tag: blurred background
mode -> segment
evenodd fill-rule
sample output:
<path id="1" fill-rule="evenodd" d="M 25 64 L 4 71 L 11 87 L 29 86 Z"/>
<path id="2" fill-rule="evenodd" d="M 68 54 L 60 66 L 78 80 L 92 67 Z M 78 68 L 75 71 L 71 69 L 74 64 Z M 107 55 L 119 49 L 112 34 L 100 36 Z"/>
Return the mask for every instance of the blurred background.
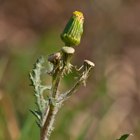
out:
<path id="1" fill-rule="evenodd" d="M 87 87 L 80 87 L 79 90 L 66 101 L 58 113 L 54 124 L 55 130 L 52 134 L 50 140 L 115 140 L 125 133 L 132 133 L 133 135 L 129 140 L 140 140 L 140 62 L 140 0 L 58 0 L 1 0 L 0 3 L 0 140 L 39 140 L 39 129 L 35 122 L 36 118 L 29 112 L 29 109 L 36 109 L 33 87 L 29 86 L 30 82 L 29 77 L 29 73 L 37 59 L 42 55 L 50 54 L 59 51 L 64 45 L 60 38 L 60 35 L 69 19 L 74 11 L 81 11 L 84 15 L 85 19 L 84 26 L 84 31 L 80 45 L 75 47 L 76 51 L 71 63 L 80 67 L 85 59 L 89 59 L 95 63 L 95 67 L 92 71 L 87 83 Z M 77 75 L 73 73 L 62 81 L 61 85 L 61 89 L 65 91 L 69 89 L 73 84 L 75 80 L 71 77 Z"/>

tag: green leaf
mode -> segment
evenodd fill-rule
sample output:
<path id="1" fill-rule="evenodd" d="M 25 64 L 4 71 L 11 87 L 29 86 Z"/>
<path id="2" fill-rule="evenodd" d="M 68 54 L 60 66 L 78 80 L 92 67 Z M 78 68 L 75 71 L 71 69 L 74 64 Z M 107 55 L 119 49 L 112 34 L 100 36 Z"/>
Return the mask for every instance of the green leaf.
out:
<path id="1" fill-rule="evenodd" d="M 29 110 L 30 112 L 40 120 L 41 116 L 41 114 L 40 114 L 36 111 L 34 111 L 30 109 Z"/>
<path id="2" fill-rule="evenodd" d="M 44 90 L 50 90 L 51 89 L 51 85 L 45 86 L 47 85 L 40 85 L 40 94 L 42 94 Z"/>
<path id="3" fill-rule="evenodd" d="M 125 134 L 123 135 L 122 135 L 120 139 L 116 139 L 119 140 L 125 140 L 131 135 L 133 134 Z"/>
<path id="4" fill-rule="evenodd" d="M 49 90 L 51 89 L 51 85 L 41 85 L 42 83 L 41 76 L 43 71 L 45 70 L 45 72 L 47 75 L 49 71 L 48 70 L 52 69 L 52 65 L 48 62 L 48 58 L 47 57 L 49 56 L 44 55 L 37 59 L 36 63 L 34 64 L 34 68 L 32 70 L 29 75 L 30 81 L 31 79 L 31 84 L 34 88 L 34 94 L 36 98 L 36 104 L 38 108 L 39 109 L 32 111 L 34 110 L 30 110 L 31 113 L 39 119 L 39 122 L 37 122 L 38 126 L 39 126 L 42 120 L 42 117 L 45 111 L 45 108 L 48 101 L 46 100 L 45 99 L 43 95 L 44 90 Z"/>

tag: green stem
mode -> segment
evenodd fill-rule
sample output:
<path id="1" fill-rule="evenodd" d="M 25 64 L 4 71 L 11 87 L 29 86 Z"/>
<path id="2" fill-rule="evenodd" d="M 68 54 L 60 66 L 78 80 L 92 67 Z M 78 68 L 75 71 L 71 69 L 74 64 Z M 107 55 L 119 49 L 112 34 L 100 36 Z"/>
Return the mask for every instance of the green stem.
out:
<path id="1" fill-rule="evenodd" d="M 82 81 L 78 81 L 70 91 L 70 93 L 69 91 L 66 95 L 66 98 L 70 97 L 75 91 L 76 93 L 76 91 L 78 88 L 82 83 Z"/>
<path id="2" fill-rule="evenodd" d="M 53 80 L 52 84 L 53 82 L 52 86 L 53 84 L 51 91 L 51 96 L 54 98 L 58 97 L 57 96 L 57 92 L 59 84 L 63 74 L 65 67 L 64 65 L 61 70 L 56 69 L 58 70 L 56 70 L 54 76 L 53 75 Z"/>
<path id="3" fill-rule="evenodd" d="M 62 97 L 60 99 L 58 102 L 62 102 L 66 100 L 68 98 L 75 92 L 77 91 L 75 90 L 77 90 L 79 86 L 83 84 L 83 80 L 78 80 L 80 81 L 76 81 L 78 82 L 73 86 L 71 90 Z"/>

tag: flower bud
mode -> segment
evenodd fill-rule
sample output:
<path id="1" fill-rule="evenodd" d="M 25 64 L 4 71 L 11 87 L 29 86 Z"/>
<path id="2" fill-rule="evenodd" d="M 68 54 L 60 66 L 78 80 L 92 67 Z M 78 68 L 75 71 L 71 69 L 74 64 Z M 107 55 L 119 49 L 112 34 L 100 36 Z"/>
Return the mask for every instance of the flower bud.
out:
<path id="1" fill-rule="evenodd" d="M 65 44 L 65 46 L 70 46 L 68 47 L 72 46 L 75 46 L 79 44 L 80 42 L 83 31 L 83 27 L 84 17 L 82 13 L 77 11 L 75 11 L 71 17 L 64 30 L 62 34 L 61 33 L 61 38 L 62 40 Z"/>

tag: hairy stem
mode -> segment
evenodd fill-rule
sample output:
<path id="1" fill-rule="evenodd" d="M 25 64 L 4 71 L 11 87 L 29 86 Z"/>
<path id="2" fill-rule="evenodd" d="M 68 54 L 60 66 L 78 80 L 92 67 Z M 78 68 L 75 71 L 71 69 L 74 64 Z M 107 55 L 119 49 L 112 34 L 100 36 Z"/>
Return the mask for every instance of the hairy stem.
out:
<path id="1" fill-rule="evenodd" d="M 52 130 L 52 128 L 51 128 L 53 124 L 54 120 L 54 117 L 56 113 L 56 108 L 54 106 L 50 106 L 49 112 L 46 120 L 45 121 L 45 122 L 41 129 L 40 136 L 40 140 L 48 140 L 51 132 Z"/>
<path id="2" fill-rule="evenodd" d="M 45 107 L 47 108 L 46 114 L 47 115 L 43 117 L 43 123 L 40 134 L 40 140 L 48 140 L 51 132 L 52 130 L 52 128 L 54 120 L 55 115 L 57 112 L 56 106 L 51 106 L 53 105 L 49 104 Z M 57 69 L 54 74 L 53 76 L 52 85 L 53 85 L 51 91 L 51 96 L 54 98 L 56 98 L 57 94 L 57 90 L 61 79 L 63 74 L 64 70 L 65 67 L 63 66 L 61 70 Z"/>

